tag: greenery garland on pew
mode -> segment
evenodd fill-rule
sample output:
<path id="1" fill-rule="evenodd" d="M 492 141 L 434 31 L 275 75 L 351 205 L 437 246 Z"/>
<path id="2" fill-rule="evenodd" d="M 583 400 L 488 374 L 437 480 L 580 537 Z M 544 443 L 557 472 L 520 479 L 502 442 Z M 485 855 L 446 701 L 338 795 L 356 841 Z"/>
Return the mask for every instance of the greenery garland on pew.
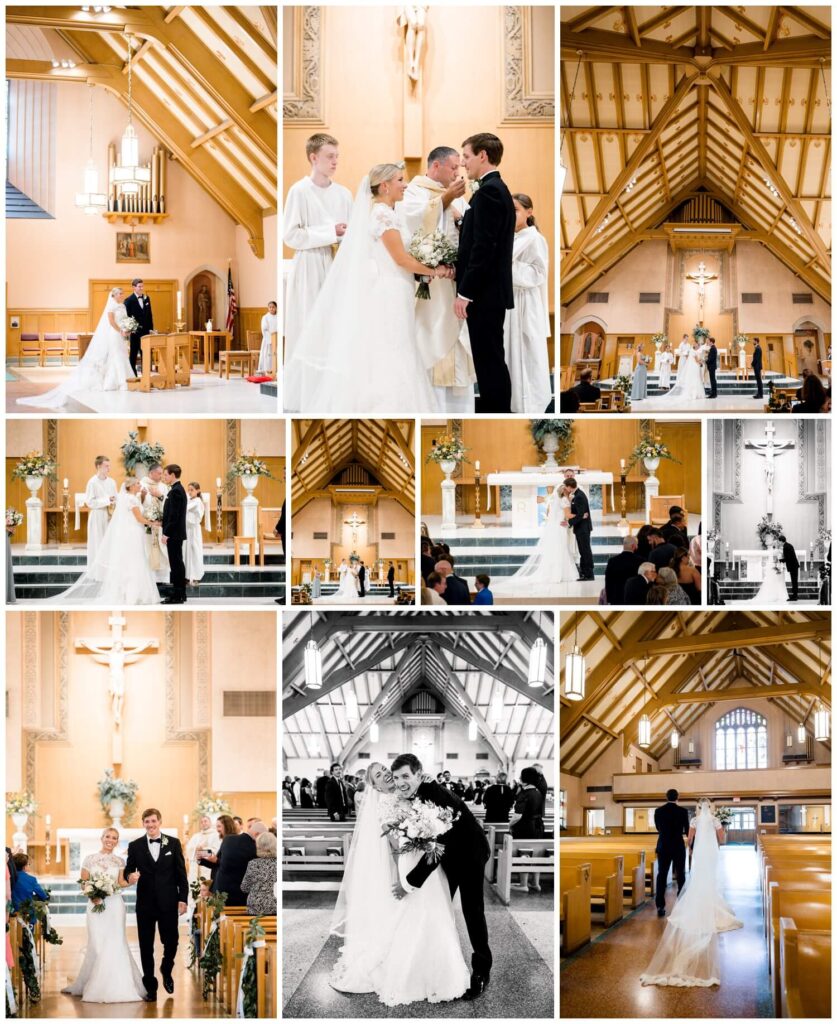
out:
<path id="1" fill-rule="evenodd" d="M 34 947 L 31 933 L 28 927 L 23 927 L 21 934 L 21 946 L 18 960 L 24 982 L 30 1002 L 35 1003 L 40 1002 L 41 992 L 34 957 Z"/>
<path id="2" fill-rule="evenodd" d="M 228 898 L 228 893 L 215 893 L 205 899 L 205 904 L 212 909 L 212 921 L 215 926 L 211 932 L 199 961 L 199 966 L 203 973 L 203 997 L 207 999 L 223 963 L 223 959 L 220 944 L 220 934 L 217 923 Z"/>
<path id="3" fill-rule="evenodd" d="M 248 1018 L 254 1018 L 258 1017 L 257 1008 L 257 990 L 256 957 L 254 951 L 248 956 L 245 952 L 235 954 L 236 958 L 245 960 L 242 973 L 241 984 L 243 999 L 243 1017 Z M 266 931 L 261 925 L 262 916 L 256 916 L 251 921 L 244 937 L 245 950 L 256 942 L 264 938 Z"/>
<path id="4" fill-rule="evenodd" d="M 195 966 L 198 959 L 199 933 L 199 907 L 201 899 L 201 881 L 200 878 L 188 884 L 193 901 L 193 909 L 189 927 L 190 941 L 189 958 L 187 966 L 190 969 Z"/>
<path id="5" fill-rule="evenodd" d="M 49 925 L 48 902 L 31 897 L 21 902 L 18 912 L 20 916 L 24 917 L 34 929 L 36 922 L 40 922 L 44 931 L 44 941 L 50 944 L 57 945 L 63 944 L 63 939 L 57 932 L 55 928 Z M 52 895 L 48 889 L 48 895 Z"/>

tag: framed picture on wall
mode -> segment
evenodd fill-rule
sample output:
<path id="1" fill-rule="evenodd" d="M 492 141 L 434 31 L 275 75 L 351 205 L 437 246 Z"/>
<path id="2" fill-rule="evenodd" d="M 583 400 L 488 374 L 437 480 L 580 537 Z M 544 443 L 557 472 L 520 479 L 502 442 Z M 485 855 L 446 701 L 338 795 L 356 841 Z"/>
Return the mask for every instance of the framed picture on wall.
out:
<path id="1" fill-rule="evenodd" d="M 116 232 L 116 263 L 150 263 L 150 234 L 146 232 Z"/>

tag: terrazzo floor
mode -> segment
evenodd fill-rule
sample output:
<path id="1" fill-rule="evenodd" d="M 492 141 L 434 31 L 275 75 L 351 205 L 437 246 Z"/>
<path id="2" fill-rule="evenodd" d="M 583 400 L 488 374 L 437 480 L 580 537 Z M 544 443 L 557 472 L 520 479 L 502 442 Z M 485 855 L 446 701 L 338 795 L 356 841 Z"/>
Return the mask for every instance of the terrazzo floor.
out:
<path id="1" fill-rule="evenodd" d="M 725 897 L 744 928 L 719 935 L 721 963 L 721 986 L 709 988 L 671 988 L 640 985 L 639 975 L 651 958 L 667 922 L 657 917 L 653 899 L 649 898 L 643 906 L 606 931 L 579 952 L 562 961 L 560 976 L 560 1015 L 562 1019 L 619 1018 L 773 1018 L 757 858 L 753 847 L 727 846 L 721 852 Z M 666 903 L 668 913 L 674 908 L 676 888 L 669 886 Z"/>
<path id="2" fill-rule="evenodd" d="M 382 1005 L 374 994 L 347 995 L 329 987 L 328 976 L 338 957 L 341 940 L 328 935 L 335 898 L 335 893 L 286 893 L 283 897 L 283 997 L 285 1018 L 514 1018 L 549 1019 L 554 1017 L 554 915 L 552 893 L 513 895 L 512 908 L 507 908 L 486 888 L 486 916 L 494 962 L 490 983 L 483 995 L 475 1001 L 458 1001 L 439 1004 L 417 1003 L 395 1008 Z M 470 947 L 457 895 L 455 908 L 461 946 L 469 961 Z"/>

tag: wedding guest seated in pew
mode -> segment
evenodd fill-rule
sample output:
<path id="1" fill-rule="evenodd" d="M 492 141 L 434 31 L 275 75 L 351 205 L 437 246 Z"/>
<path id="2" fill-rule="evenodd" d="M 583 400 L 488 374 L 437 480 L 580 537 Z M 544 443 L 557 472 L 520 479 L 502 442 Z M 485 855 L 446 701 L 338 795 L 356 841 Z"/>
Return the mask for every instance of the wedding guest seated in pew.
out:
<path id="1" fill-rule="evenodd" d="M 242 891 L 247 894 L 247 910 L 254 915 L 275 915 L 277 911 L 276 889 L 277 875 L 277 839 L 271 832 L 267 831 L 259 834 L 256 840 L 256 858 L 248 862 L 241 884 Z"/>

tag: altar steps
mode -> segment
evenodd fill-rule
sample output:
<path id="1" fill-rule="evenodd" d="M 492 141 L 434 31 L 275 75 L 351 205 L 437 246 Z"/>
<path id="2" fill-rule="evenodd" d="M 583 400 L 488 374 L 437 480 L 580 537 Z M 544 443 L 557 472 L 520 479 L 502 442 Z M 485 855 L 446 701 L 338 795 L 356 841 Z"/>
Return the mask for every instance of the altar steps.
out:
<path id="1" fill-rule="evenodd" d="M 77 882 L 73 880 L 53 881 L 46 875 L 39 878 L 42 886 L 51 893 L 51 898 L 49 903 L 50 915 L 60 916 L 77 915 L 85 915 L 87 907 L 88 900 L 80 891 Z M 136 899 L 136 887 L 130 887 L 122 891 L 127 913 L 131 914 L 135 913 Z"/>
<path id="2" fill-rule="evenodd" d="M 471 532 L 469 536 L 451 536 L 442 539 L 441 543 L 447 543 L 455 559 L 455 573 L 467 580 L 473 589 L 473 581 L 477 575 L 486 574 L 495 579 L 512 576 L 525 562 L 537 545 L 538 537 L 477 537 Z M 622 550 L 622 538 L 618 533 L 598 535 L 594 532 L 591 546 L 593 554 L 595 577 L 603 579 L 608 560 Z"/>
<path id="3" fill-rule="evenodd" d="M 719 589 L 721 598 L 725 603 L 752 600 L 756 595 L 761 585 L 761 581 L 755 580 L 722 580 L 716 580 Z M 798 598 L 799 602 L 818 603 L 820 585 L 817 579 L 812 580 L 800 580 L 798 587 Z M 786 584 L 790 595 L 790 580 Z"/>
<path id="4" fill-rule="evenodd" d="M 716 374 L 717 393 L 719 397 L 727 397 L 751 395 L 755 395 L 755 381 L 751 374 L 747 380 L 740 380 L 736 379 L 735 373 L 723 372 Z M 769 371 L 762 374 L 763 388 L 765 400 L 768 396 L 768 382 L 772 381 L 775 386 L 786 388 L 801 387 L 802 381 L 794 377 L 789 377 L 774 371 Z M 668 389 L 659 388 L 659 373 L 649 373 L 647 380 L 647 398 L 659 397 L 666 394 Z M 611 388 L 614 382 L 614 378 L 609 378 L 600 382 L 601 386 L 607 390 Z M 676 374 L 672 374 L 671 379 L 672 388 L 676 383 Z M 707 382 L 706 386 L 707 396 L 709 390 Z"/>
<path id="5" fill-rule="evenodd" d="M 203 599 L 285 599 L 286 568 L 279 554 L 267 554 L 265 567 L 245 565 L 235 566 L 232 552 L 208 553 L 204 555 L 205 574 L 199 586 L 187 588 L 187 597 Z M 59 595 L 80 578 L 86 566 L 86 555 L 82 553 L 64 553 L 56 551 L 48 551 L 38 554 L 12 554 L 16 597 L 20 600 L 41 600 Z M 169 591 L 168 584 L 157 584 L 161 595 L 165 596 Z"/>

